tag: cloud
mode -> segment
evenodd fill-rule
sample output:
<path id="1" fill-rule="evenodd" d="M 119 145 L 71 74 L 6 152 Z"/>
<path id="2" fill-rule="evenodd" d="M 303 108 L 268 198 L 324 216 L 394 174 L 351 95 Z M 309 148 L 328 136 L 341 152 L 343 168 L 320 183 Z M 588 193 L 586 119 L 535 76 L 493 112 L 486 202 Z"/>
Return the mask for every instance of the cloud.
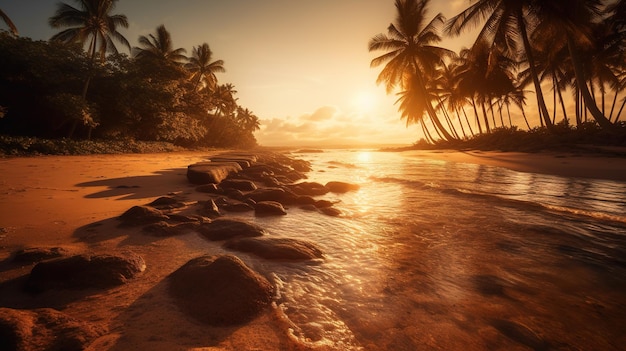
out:
<path id="1" fill-rule="evenodd" d="M 257 139 L 262 146 L 315 146 L 319 147 L 343 145 L 403 144 L 409 144 L 417 140 L 415 129 L 407 130 L 403 122 L 396 117 L 391 119 L 387 116 L 373 116 L 365 114 L 343 112 L 338 107 L 324 106 L 317 109 L 312 113 L 303 114 L 298 117 L 274 118 L 261 120 L 261 129 L 256 134 Z"/>

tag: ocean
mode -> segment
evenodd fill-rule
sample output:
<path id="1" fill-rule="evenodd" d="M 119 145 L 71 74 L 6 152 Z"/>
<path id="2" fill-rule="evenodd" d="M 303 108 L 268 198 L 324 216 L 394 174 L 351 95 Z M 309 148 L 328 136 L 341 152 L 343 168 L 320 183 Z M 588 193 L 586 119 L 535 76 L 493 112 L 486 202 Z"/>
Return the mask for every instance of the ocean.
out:
<path id="1" fill-rule="evenodd" d="M 441 161 L 372 150 L 326 150 L 320 153 L 301 153 L 294 156 L 311 162 L 313 168 L 306 181 L 320 182 L 341 181 L 359 184 L 360 190 L 342 194 L 328 194 L 322 198 L 334 201 L 342 216 L 334 217 L 289 207 L 287 216 L 254 219 L 274 236 L 308 240 L 317 244 L 325 254 L 322 260 L 305 263 L 255 261 L 254 265 L 268 271 L 278 287 L 275 309 L 294 341 L 307 347 L 326 350 L 625 350 L 626 340 L 626 183 L 606 180 L 581 179 L 520 172 L 491 166 Z"/>

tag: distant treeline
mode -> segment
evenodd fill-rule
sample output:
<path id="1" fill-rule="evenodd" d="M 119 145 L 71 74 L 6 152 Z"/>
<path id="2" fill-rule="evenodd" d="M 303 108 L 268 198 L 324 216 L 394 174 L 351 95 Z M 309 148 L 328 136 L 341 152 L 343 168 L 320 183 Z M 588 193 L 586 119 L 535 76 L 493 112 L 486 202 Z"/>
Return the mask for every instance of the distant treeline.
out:
<path id="1" fill-rule="evenodd" d="M 207 44 L 194 47 L 191 58 L 184 57 L 182 49 L 172 49 L 169 34 L 162 25 L 154 36 L 140 37 L 141 48 L 133 48 L 133 58 L 106 47 L 95 50 L 96 44 L 88 46 L 94 50 L 83 50 L 85 44 L 77 40 L 65 40 L 35 41 L 6 32 L 0 32 L 0 134 L 51 138 L 163 141 L 183 146 L 226 147 L 251 147 L 258 144 L 252 133 L 259 128 L 259 119 L 250 111 L 238 105 L 233 84 L 218 84 L 214 72 L 224 72 L 222 60 L 211 61 L 211 52 Z"/>

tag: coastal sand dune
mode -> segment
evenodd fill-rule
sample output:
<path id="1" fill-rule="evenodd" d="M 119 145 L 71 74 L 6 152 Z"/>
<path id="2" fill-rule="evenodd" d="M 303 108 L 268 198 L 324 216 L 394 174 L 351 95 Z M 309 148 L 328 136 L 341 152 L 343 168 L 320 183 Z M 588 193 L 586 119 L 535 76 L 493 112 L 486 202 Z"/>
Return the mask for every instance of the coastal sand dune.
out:
<path id="1" fill-rule="evenodd" d="M 191 259 L 200 255 L 225 253 L 220 245 L 206 241 L 196 234 L 162 238 L 143 235 L 140 228 L 120 227 L 116 217 L 132 206 L 146 204 L 163 195 L 176 194 L 190 201 L 201 199 L 203 194 L 195 192 L 185 177 L 187 165 L 205 160 L 211 153 L 181 153 L 140 155 L 54 156 L 0 159 L 0 303 L 2 307 L 28 309 L 49 307 L 107 329 L 108 333 L 94 342 L 91 350 L 122 350 L 139 349 L 162 350 L 294 350 L 307 348 L 289 337 L 287 324 L 278 311 L 272 309 L 246 325 L 226 328 L 209 328 L 191 320 L 180 312 L 168 296 L 165 277 Z M 123 286 L 105 290 L 67 291 L 50 291 L 35 295 L 24 295 L 19 288 L 32 266 L 27 264 L 16 264 L 11 261 L 13 253 L 24 248 L 61 246 L 72 254 L 91 253 L 108 253 L 130 250 L 145 258 L 147 268 L 144 274 Z M 411 155 L 458 162 L 481 163 L 501 166 L 519 170 L 581 177 L 626 180 L 626 163 L 622 158 L 561 154 L 531 155 L 518 153 L 450 152 L 415 152 Z M 252 267 L 264 273 L 262 267 Z"/>

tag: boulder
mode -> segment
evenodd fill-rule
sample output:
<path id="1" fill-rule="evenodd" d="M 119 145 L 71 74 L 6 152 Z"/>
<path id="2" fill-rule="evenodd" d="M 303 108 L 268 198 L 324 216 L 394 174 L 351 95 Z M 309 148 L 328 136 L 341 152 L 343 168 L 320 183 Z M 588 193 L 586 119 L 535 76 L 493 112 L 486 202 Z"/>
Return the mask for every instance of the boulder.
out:
<path id="1" fill-rule="evenodd" d="M 355 191 L 360 189 L 360 186 L 357 184 L 353 184 L 344 182 L 336 181 L 333 181 L 326 183 L 325 187 L 331 192 L 336 193 L 345 193 L 351 191 Z"/>
<path id="2" fill-rule="evenodd" d="M 287 213 L 284 208 L 279 202 L 271 201 L 261 201 L 256 203 L 255 208 L 254 206 L 256 216 L 265 216 L 282 215 L 286 215 Z"/>
<path id="3" fill-rule="evenodd" d="M 197 229 L 198 232 L 208 239 L 213 241 L 226 240 L 238 237 L 251 237 L 262 236 L 265 232 L 262 228 L 254 224 L 242 220 L 222 218 L 218 218 L 209 223 L 202 223 Z"/>
<path id="4" fill-rule="evenodd" d="M 241 324 L 251 320 L 270 305 L 274 289 L 268 280 L 244 264 L 239 258 L 229 255 L 221 255 L 219 256 L 203 256 L 193 259 L 174 272 L 169 277 L 169 292 L 181 310 L 185 313 L 199 321 L 214 326 L 227 326 Z"/>
<path id="5" fill-rule="evenodd" d="M 38 292 L 50 289 L 75 289 L 98 288 L 108 288 L 123 284 L 145 270 L 146 266 L 142 257 L 136 254 L 128 252 L 122 255 L 79 255 L 42 262 L 35 265 L 31 271 L 26 283 L 27 290 Z"/>
<path id="6" fill-rule="evenodd" d="M 285 238 L 240 238 L 229 241 L 225 244 L 226 248 L 239 251 L 251 253 L 258 256 L 266 259 L 279 260 L 310 260 L 322 257 L 322 251 L 313 244 L 309 242 L 295 239 Z"/>
<path id="7" fill-rule="evenodd" d="M 187 177 L 190 182 L 198 185 L 211 183 L 218 184 L 232 173 L 236 173 L 242 170 L 241 166 L 235 162 L 201 162 L 195 164 L 189 165 L 187 171 Z"/>
<path id="8" fill-rule="evenodd" d="M 219 209 L 214 200 L 211 199 L 207 201 L 203 203 L 202 203 L 200 212 L 201 214 L 210 218 L 215 218 L 221 216 Z"/>
<path id="9" fill-rule="evenodd" d="M 0 350 L 23 351 L 53 350 L 74 351 L 86 350 L 95 339 L 105 334 L 105 329 L 74 318 L 56 310 L 47 308 L 31 310 L 19 310 L 8 308 L 0 308 Z"/>
<path id="10" fill-rule="evenodd" d="M 244 212 L 253 211 L 254 209 L 255 208 L 251 205 L 247 203 L 236 201 L 229 201 L 221 206 L 221 209 L 231 212 Z"/>
<path id="11" fill-rule="evenodd" d="M 131 225 L 141 225 L 163 221 L 167 220 L 170 218 L 164 214 L 159 210 L 155 208 L 148 206 L 134 206 L 122 214 L 119 218 L 124 224 Z"/>
<path id="12" fill-rule="evenodd" d="M 342 212 L 339 210 L 335 208 L 331 207 L 321 207 L 323 208 L 319 208 L 320 212 L 321 212 L 327 215 L 336 217 L 342 215 Z"/>
<path id="13" fill-rule="evenodd" d="M 198 192 L 216 194 L 222 194 L 223 190 L 220 188 L 218 188 L 216 184 L 211 183 L 207 184 L 201 185 L 194 189 Z"/>
<path id="14" fill-rule="evenodd" d="M 251 199 L 256 202 L 263 201 L 275 201 L 279 202 L 286 197 L 286 193 L 284 189 L 278 188 L 260 188 L 247 194 L 246 197 Z"/>
<path id="15" fill-rule="evenodd" d="M 302 182 L 289 186 L 289 187 L 295 194 L 300 195 L 315 196 L 328 194 L 329 190 L 325 186 L 319 183 L 315 182 Z"/>
<path id="16" fill-rule="evenodd" d="M 219 185 L 222 189 L 233 189 L 243 191 L 252 191 L 258 189 L 255 183 L 249 180 L 241 179 L 227 179 L 222 181 Z"/>
<path id="17" fill-rule="evenodd" d="M 50 248 L 27 248 L 17 251 L 14 256 L 13 259 L 14 262 L 23 263 L 34 263 L 55 258 L 61 257 L 67 255 L 67 251 L 63 248 L 59 247 L 54 247 Z"/>

